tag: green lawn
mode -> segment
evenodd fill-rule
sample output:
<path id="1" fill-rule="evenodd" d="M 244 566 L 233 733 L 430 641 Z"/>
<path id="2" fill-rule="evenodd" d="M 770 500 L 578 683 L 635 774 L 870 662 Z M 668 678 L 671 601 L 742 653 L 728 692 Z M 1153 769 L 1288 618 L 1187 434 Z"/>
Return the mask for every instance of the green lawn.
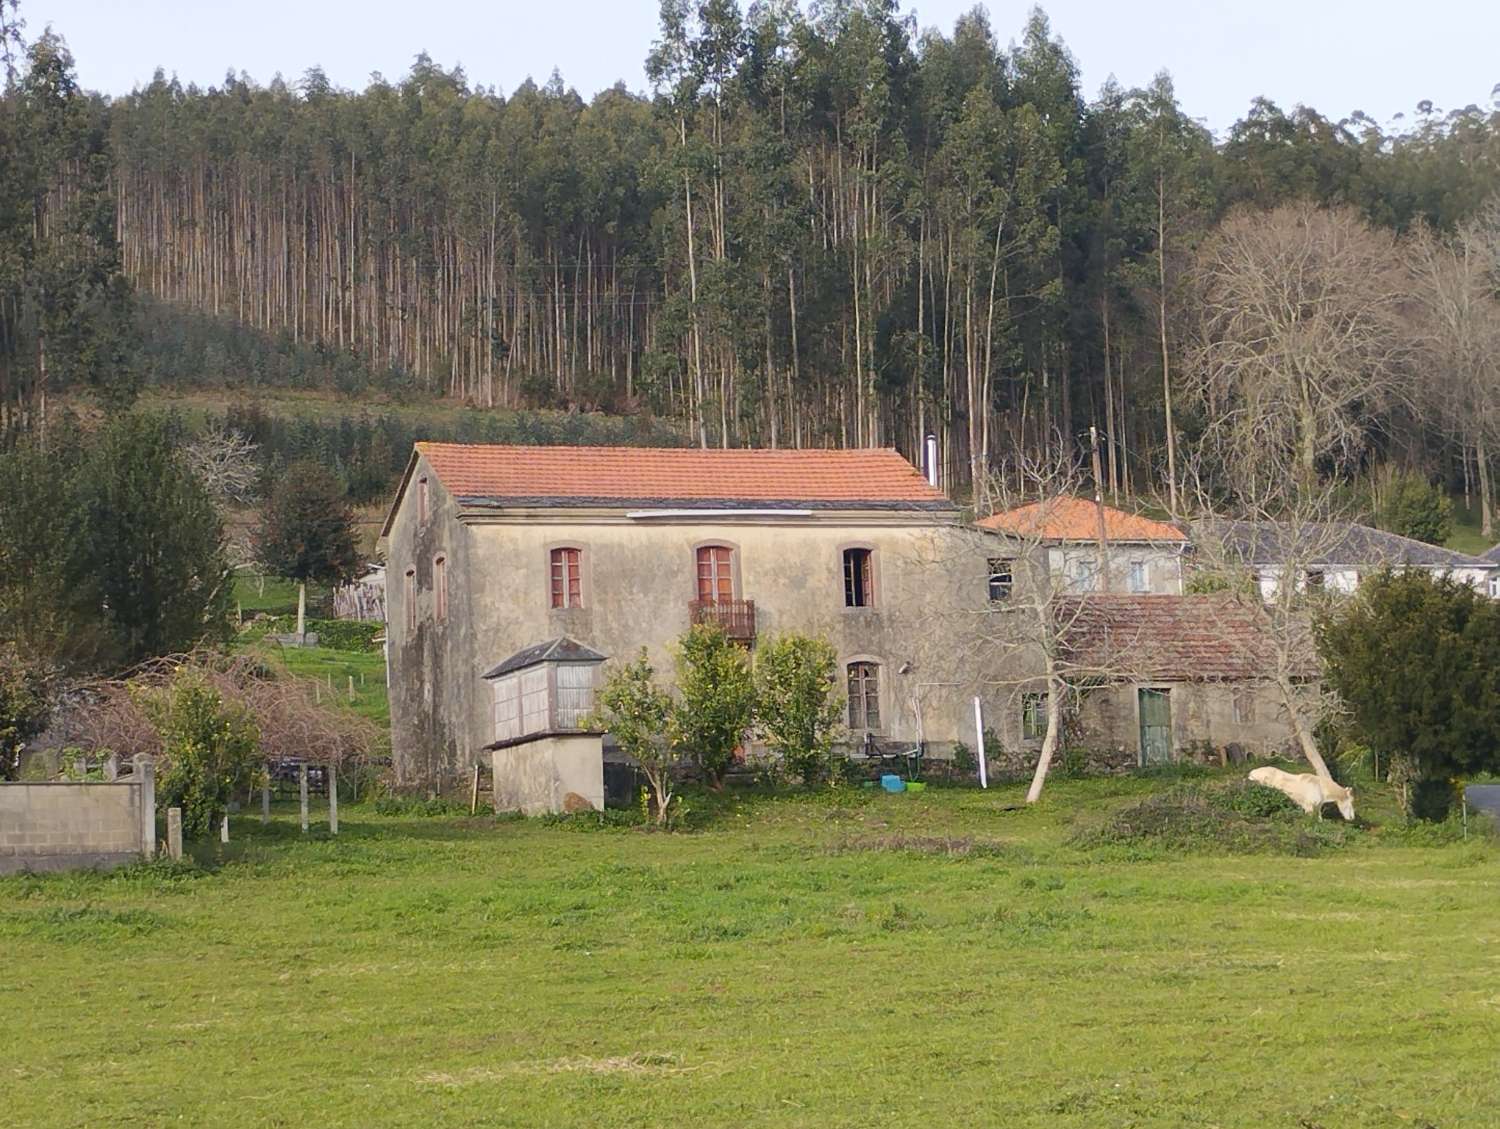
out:
<path id="1" fill-rule="evenodd" d="M 690 799 L 689 832 L 664 834 L 557 821 L 382 818 L 359 806 L 342 812 L 342 835 L 301 837 L 288 810 L 267 829 L 239 819 L 226 860 L 207 869 L 152 867 L 117 874 L 0 880 L 0 1009 L 7 1031 L 0 1122 L 19 1125 L 410 1126 L 1037 1126 L 1491 1127 L 1500 1114 L 1500 856 L 1491 840 L 1403 829 L 1385 801 L 1361 800 L 1378 826 L 1316 856 L 1183 854 L 1150 847 L 1082 848 L 1073 836 L 1163 781 L 1059 781 L 1040 808 L 1019 811 L 1020 787 L 892 797 L 858 791 L 813 798 Z"/>
<path id="2" fill-rule="evenodd" d="M 283 647 L 261 642 L 260 650 L 279 661 L 291 675 L 314 680 L 321 684 L 323 698 L 348 707 L 377 723 L 384 732 L 389 730 L 389 707 L 383 654 L 380 650 L 352 651 L 318 647 Z M 353 683 L 353 697 L 349 696 L 351 678 Z"/>

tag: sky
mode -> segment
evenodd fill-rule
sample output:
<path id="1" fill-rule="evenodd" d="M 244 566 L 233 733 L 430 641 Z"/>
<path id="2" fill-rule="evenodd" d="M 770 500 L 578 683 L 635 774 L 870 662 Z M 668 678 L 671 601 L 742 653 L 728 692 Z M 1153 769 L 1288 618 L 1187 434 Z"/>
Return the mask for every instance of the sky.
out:
<path id="1" fill-rule="evenodd" d="M 586 98 L 622 79 L 631 90 L 647 90 L 642 63 L 656 34 L 658 0 L 419 0 L 20 0 L 29 38 L 50 23 L 70 43 L 84 87 L 118 96 L 147 81 L 158 66 L 186 83 L 219 84 L 230 68 L 265 83 L 278 73 L 291 80 L 319 64 L 338 87 L 361 88 L 373 72 L 398 79 L 423 49 L 442 66 L 462 65 L 471 83 L 510 91 L 528 76 L 544 82 L 554 68 Z M 1500 99 L 1500 0 L 1052 0 L 1042 5 L 1081 66 L 1085 92 L 1090 98 L 1111 74 L 1127 87 L 1146 84 L 1160 68 L 1171 71 L 1183 109 L 1221 135 L 1262 94 L 1288 109 L 1301 102 L 1337 119 L 1358 109 L 1384 123 L 1403 113 L 1409 121 L 1424 98 L 1447 110 Z M 922 0 L 903 9 L 915 12 L 919 27 L 947 30 L 975 0 Z M 1019 35 L 1031 3 L 989 0 L 990 21 L 1003 45 Z"/>

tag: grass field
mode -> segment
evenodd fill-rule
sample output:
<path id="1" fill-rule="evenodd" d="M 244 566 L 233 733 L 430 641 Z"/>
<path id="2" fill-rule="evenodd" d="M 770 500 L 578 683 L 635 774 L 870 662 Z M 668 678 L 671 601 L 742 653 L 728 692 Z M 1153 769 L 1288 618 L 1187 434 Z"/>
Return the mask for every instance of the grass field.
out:
<path id="1" fill-rule="evenodd" d="M 1387 802 L 1361 801 L 1379 827 L 1326 834 L 1316 857 L 1174 852 L 1146 843 L 1081 847 L 1078 834 L 1167 782 L 1133 779 L 1058 782 L 1040 808 L 1020 811 L 1018 787 L 893 797 L 854 791 L 815 797 L 691 799 L 686 832 L 663 834 L 585 822 L 379 817 L 367 806 L 345 809 L 339 838 L 298 836 L 290 811 L 265 828 L 239 820 L 226 855 L 201 866 L 0 881 L 0 1008 L 8 1031 L 0 1119 L 5 1125 L 438 1126 L 1289 1126 L 1491 1126 L 1500 1110 L 1500 855 L 1490 839 L 1402 828 Z"/>

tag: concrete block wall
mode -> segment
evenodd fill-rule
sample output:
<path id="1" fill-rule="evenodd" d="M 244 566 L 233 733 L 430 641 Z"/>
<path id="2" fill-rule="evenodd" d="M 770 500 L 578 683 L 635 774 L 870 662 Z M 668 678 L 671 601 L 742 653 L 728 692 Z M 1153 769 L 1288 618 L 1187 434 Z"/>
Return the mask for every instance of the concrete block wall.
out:
<path id="1" fill-rule="evenodd" d="M 0 874 L 113 866 L 155 854 L 154 780 L 149 766 L 138 765 L 135 776 L 113 782 L 37 782 L 0 784 Z"/>

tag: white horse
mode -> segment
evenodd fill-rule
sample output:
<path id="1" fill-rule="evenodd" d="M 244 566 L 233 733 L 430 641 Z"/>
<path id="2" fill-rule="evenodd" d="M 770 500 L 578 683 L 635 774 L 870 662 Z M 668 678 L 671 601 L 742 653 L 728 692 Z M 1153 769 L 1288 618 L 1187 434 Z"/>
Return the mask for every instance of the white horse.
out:
<path id="1" fill-rule="evenodd" d="M 1321 820 L 1323 806 L 1328 803 L 1336 804 L 1341 815 L 1347 821 L 1354 820 L 1353 789 L 1342 787 L 1313 773 L 1293 774 L 1266 765 L 1252 771 L 1247 775 L 1252 782 L 1283 792 L 1307 813 L 1316 813 Z"/>

